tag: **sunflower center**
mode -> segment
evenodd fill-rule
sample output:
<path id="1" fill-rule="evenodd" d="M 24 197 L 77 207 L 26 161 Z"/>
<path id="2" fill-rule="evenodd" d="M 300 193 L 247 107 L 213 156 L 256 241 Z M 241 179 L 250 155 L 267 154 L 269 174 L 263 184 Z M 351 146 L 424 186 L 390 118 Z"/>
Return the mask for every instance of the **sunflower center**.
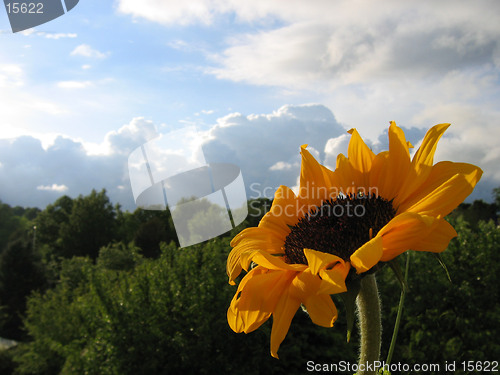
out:
<path id="1" fill-rule="evenodd" d="M 396 214 L 391 202 L 377 196 L 372 195 L 366 196 L 350 195 L 326 201 L 320 206 L 315 208 L 302 218 L 295 226 L 291 227 L 291 231 L 286 238 L 284 248 L 287 262 L 294 264 L 308 264 L 302 249 L 306 248 L 336 255 L 347 261 L 354 251 L 374 237 L 382 227 L 386 225 Z"/>

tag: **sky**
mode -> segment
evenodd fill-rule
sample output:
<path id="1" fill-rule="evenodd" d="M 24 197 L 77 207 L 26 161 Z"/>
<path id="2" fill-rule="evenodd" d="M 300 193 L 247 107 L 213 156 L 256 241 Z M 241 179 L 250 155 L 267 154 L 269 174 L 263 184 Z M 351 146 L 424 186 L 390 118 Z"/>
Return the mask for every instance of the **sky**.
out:
<path id="1" fill-rule="evenodd" d="M 270 196 L 279 185 L 295 186 L 300 169 L 299 147 L 304 143 L 322 163 L 334 168 L 337 153 L 346 151 L 349 136 L 346 131 L 354 127 L 376 152 L 387 148 L 387 129 L 391 119 L 404 128 L 408 139 L 417 147 L 428 128 L 442 122 L 453 124 L 438 145 L 435 161 L 448 160 L 477 164 L 485 173 L 470 198 L 491 201 L 491 189 L 500 186 L 500 29 L 498 1 L 433 1 L 229 0 L 192 0 L 183 2 L 166 0 L 82 0 L 64 16 L 31 29 L 13 34 L 6 13 L 0 8 L 0 200 L 11 205 L 42 208 L 64 194 L 74 197 L 105 188 L 112 201 L 132 211 L 135 207 L 128 171 L 128 158 L 132 151 L 159 135 L 193 126 L 196 130 L 207 162 L 231 162 L 240 166 L 248 197 Z"/>

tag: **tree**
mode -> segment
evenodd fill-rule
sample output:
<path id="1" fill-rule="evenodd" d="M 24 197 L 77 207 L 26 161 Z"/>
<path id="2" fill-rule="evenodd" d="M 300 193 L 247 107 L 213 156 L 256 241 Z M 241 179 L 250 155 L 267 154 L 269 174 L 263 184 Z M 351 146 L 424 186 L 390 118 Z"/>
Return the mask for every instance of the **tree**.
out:
<path id="1" fill-rule="evenodd" d="M 0 254 L 10 240 L 12 235 L 17 231 L 22 231 L 28 228 L 29 224 L 29 219 L 24 216 L 25 210 L 19 207 L 15 207 L 13 208 L 8 205 L 3 203 L 0 200 Z M 33 213 L 32 210 L 29 210 L 30 217 Z"/>
<path id="2" fill-rule="evenodd" d="M 49 259 L 51 255 L 60 256 L 62 253 L 60 241 L 61 228 L 63 223 L 67 223 L 71 214 L 74 202 L 70 197 L 64 195 L 56 200 L 53 204 L 48 205 L 44 210 L 40 212 L 34 221 L 34 226 L 36 226 L 36 240 L 39 248 L 44 245 L 47 252 L 44 256 Z"/>
<path id="3" fill-rule="evenodd" d="M 58 243 L 62 256 L 66 257 L 79 256 L 89 256 L 93 259 L 97 258 L 100 248 L 107 245 L 114 239 L 116 227 L 115 214 L 115 210 L 106 194 L 104 189 L 98 193 L 94 190 L 87 196 L 80 196 L 73 201 L 72 209 L 67 221 L 63 222 L 60 227 Z"/>
<path id="4" fill-rule="evenodd" d="M 22 318 L 25 312 L 26 306 L 26 299 L 33 290 L 42 290 L 46 284 L 43 267 L 32 248 L 32 240 L 25 238 L 20 238 L 9 243 L 6 249 L 0 256 L 0 304 L 5 313 L 3 320 L 0 324 L 0 336 L 18 340 L 22 339 L 24 335 L 21 328 Z"/>

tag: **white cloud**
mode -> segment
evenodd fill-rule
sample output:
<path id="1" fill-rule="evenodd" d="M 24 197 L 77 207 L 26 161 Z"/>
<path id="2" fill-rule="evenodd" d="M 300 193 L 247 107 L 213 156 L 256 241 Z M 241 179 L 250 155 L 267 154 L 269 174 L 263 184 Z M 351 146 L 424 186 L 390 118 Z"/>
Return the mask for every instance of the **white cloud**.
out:
<path id="1" fill-rule="evenodd" d="M 436 110 L 447 106 L 468 107 L 478 116 L 486 112 L 497 113 L 500 96 L 498 82 L 500 75 L 500 25 L 496 16 L 500 10 L 500 2 L 488 0 L 478 2 L 446 0 L 440 2 L 387 0 L 379 3 L 367 0 L 345 1 L 314 0 L 307 2 L 296 0 L 277 1 L 255 0 L 250 2 L 205 0 L 180 3 L 160 0 L 120 0 L 118 8 L 121 12 L 143 19 L 168 25 L 202 24 L 211 25 L 219 21 L 251 25 L 245 32 L 227 34 L 222 48 L 205 54 L 210 60 L 204 71 L 221 79 L 253 85 L 278 87 L 282 95 L 307 95 L 335 110 L 336 117 L 344 124 L 363 130 L 369 139 L 375 142 L 381 130 L 391 119 L 408 126 L 423 128 L 433 123 L 455 120 L 443 116 Z M 170 47 L 185 50 L 190 47 L 187 42 L 179 39 L 170 43 Z M 429 113 L 437 114 L 436 118 L 427 118 Z"/>
<path id="2" fill-rule="evenodd" d="M 86 44 L 82 44 L 78 46 L 69 54 L 72 56 L 81 56 L 89 58 L 93 58 L 102 59 L 108 56 L 110 54 L 108 53 L 104 53 L 92 48 L 90 45 Z"/>
<path id="3" fill-rule="evenodd" d="M 151 120 L 147 120 L 142 117 L 135 117 L 127 124 L 122 126 L 119 130 L 110 132 L 106 134 L 104 142 L 109 153 L 114 153 L 127 155 L 137 147 L 158 136 L 158 133 L 155 125 Z"/>
<path id="4" fill-rule="evenodd" d="M 79 89 L 86 88 L 92 86 L 92 82 L 88 81 L 61 81 L 57 83 L 57 87 L 65 89 Z"/>
<path id="5" fill-rule="evenodd" d="M 143 118 L 135 118 L 119 129 L 108 133 L 100 144 L 94 144 L 92 151 L 87 143 L 56 135 L 43 145 L 40 140 L 31 136 L 20 136 L 11 140 L 0 139 L 0 180 L 9 182 L 0 186 L 0 195 L 3 201 L 13 205 L 36 206 L 42 207 L 52 202 L 63 193 L 74 197 L 80 194 L 87 194 L 93 189 L 106 188 L 113 202 L 120 202 L 125 208 L 134 209 L 132 194 L 128 177 L 127 159 L 132 150 L 157 137 L 156 127 L 152 122 Z M 300 145 L 307 143 L 310 151 L 320 162 L 334 168 L 337 154 L 341 152 L 346 154 L 349 138 L 345 128 L 338 124 L 330 110 L 322 105 L 285 106 L 269 114 L 251 115 L 231 114 L 219 119 L 206 133 L 188 135 L 202 145 L 207 162 L 225 162 L 239 165 L 246 185 L 248 198 L 257 198 L 265 193 L 269 195 L 280 185 L 295 186 L 300 170 Z M 462 125 L 452 126 L 439 143 L 435 161 L 448 160 L 472 163 L 480 166 L 486 172 L 471 198 L 490 198 L 492 188 L 500 185 L 500 174 L 497 167 L 500 161 L 500 147 L 496 144 L 500 136 L 500 128 L 485 125 L 484 119 L 477 118 L 473 126 L 466 108 L 459 114 L 465 118 Z M 405 133 L 417 148 L 424 132 L 417 128 L 406 128 Z M 162 159 L 171 161 L 175 154 L 172 148 L 161 150 L 155 165 L 161 169 Z M 367 143 L 378 152 L 387 148 L 386 134 L 382 134 L 376 144 Z M 458 108 L 449 108 L 451 114 Z M 493 120 L 500 121 L 500 115 Z"/>
<path id="6" fill-rule="evenodd" d="M 74 33 L 54 33 L 38 32 L 37 35 L 43 36 L 46 38 L 51 39 L 55 39 L 55 40 L 63 38 L 76 38 L 78 34 Z"/>
<path id="7" fill-rule="evenodd" d="M 289 170 L 295 167 L 297 167 L 297 165 L 281 161 L 278 161 L 270 167 L 269 168 L 270 172 L 271 171 Z"/>
<path id="8" fill-rule="evenodd" d="M 34 28 L 29 28 L 18 33 L 29 37 L 35 36 L 46 37 L 44 38 L 51 39 L 56 39 L 54 40 L 65 38 L 76 38 L 78 35 L 75 33 L 53 33 L 41 31 L 38 31 Z"/>
<path id="9" fill-rule="evenodd" d="M 140 1 L 134 0 L 120 0 L 118 4 L 118 10 L 123 13 L 132 15 L 135 17 L 141 17 L 156 22 L 164 24 L 178 24 L 185 25 L 199 22 L 203 24 L 211 24 L 215 10 L 211 1 L 199 0 L 192 0 L 188 2 L 179 2 L 155 0 L 144 0 Z"/>
<path id="10" fill-rule="evenodd" d="M 64 192 L 68 190 L 68 187 L 65 185 L 51 184 L 53 185 L 40 185 L 35 188 L 38 190 L 60 192 L 58 193 Z"/>
<path id="11" fill-rule="evenodd" d="M 5 88 L 15 87 L 19 87 L 23 86 L 24 82 L 24 72 L 21 66 L 17 64 L 0 64 L 0 87 Z"/>
<path id="12" fill-rule="evenodd" d="M 325 152 L 324 165 L 331 169 L 335 169 L 337 156 L 341 153 L 347 155 L 348 144 L 351 137 L 347 134 L 343 134 L 338 137 L 334 138 L 330 138 L 326 143 L 325 148 Z"/>
<path id="13" fill-rule="evenodd" d="M 247 186 L 254 186 L 253 190 L 257 190 L 269 192 L 282 184 L 290 186 L 294 185 L 300 168 L 300 158 L 299 151 L 302 144 L 309 144 L 311 150 L 319 150 L 317 154 L 320 159 L 324 159 L 324 150 L 327 140 L 341 135 L 346 131 L 336 120 L 330 110 L 323 106 L 310 104 L 298 106 L 284 106 L 270 114 L 252 115 L 245 116 L 237 112 L 218 119 L 216 124 L 207 133 L 208 138 L 203 147 L 207 161 L 212 162 L 227 162 L 235 164 L 241 168 L 244 180 Z"/>

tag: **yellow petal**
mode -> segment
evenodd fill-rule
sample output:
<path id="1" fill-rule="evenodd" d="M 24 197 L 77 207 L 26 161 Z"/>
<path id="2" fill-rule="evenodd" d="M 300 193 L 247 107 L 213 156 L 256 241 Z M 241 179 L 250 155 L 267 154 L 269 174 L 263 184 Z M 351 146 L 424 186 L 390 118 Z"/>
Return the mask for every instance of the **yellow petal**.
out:
<path id="1" fill-rule="evenodd" d="M 356 129 L 351 129 L 347 132 L 351 134 L 348 150 L 348 158 L 351 165 L 356 173 L 355 180 L 356 178 L 355 185 L 358 187 L 362 187 L 369 188 L 369 173 L 371 169 L 373 160 L 375 158 L 375 154 L 370 150 L 360 136 Z"/>
<path id="2" fill-rule="evenodd" d="M 282 252 L 281 247 L 283 244 L 284 240 L 282 240 L 272 232 L 265 229 L 266 228 L 248 228 L 244 230 L 231 241 L 231 245 L 233 248 L 228 257 L 226 271 L 229 277 L 229 283 L 234 286 L 234 280 L 240 273 L 243 268 L 247 270 L 249 265 L 249 261 L 253 253 L 257 250 L 261 250 L 273 254 L 278 254 Z"/>
<path id="3" fill-rule="evenodd" d="M 271 255 L 267 253 L 258 251 L 254 254 L 252 258 L 253 262 L 268 269 L 275 270 L 287 270 L 297 272 L 301 271 L 307 268 L 307 266 L 302 264 L 291 264 L 285 263 L 281 257 Z"/>
<path id="4" fill-rule="evenodd" d="M 304 304 L 311 319 L 314 323 L 320 326 L 325 327 L 332 327 L 338 316 L 336 307 L 331 298 L 330 295 L 324 294 L 319 295 L 312 295 L 306 300 Z"/>
<path id="5" fill-rule="evenodd" d="M 308 145 L 301 145 L 301 151 L 302 159 L 300 177 L 299 196 L 306 205 L 311 206 L 315 206 L 320 205 L 322 201 L 328 199 L 330 194 L 328 188 L 329 186 L 325 180 L 325 175 L 321 166 L 305 147 Z"/>
<path id="6" fill-rule="evenodd" d="M 273 322 L 271 334 L 271 355 L 276 358 L 278 358 L 277 352 L 289 329 L 292 320 L 301 303 L 298 299 L 291 297 L 289 292 L 285 291 L 281 297 L 273 313 Z"/>
<path id="7" fill-rule="evenodd" d="M 391 126 L 389 128 L 389 152 L 385 168 L 381 169 L 379 172 L 379 193 L 384 199 L 391 200 L 396 197 L 401 192 L 401 188 L 406 179 L 410 169 L 410 161 L 409 152 L 404 133 L 402 129 L 398 127 L 394 122 L 391 122 Z"/>
<path id="8" fill-rule="evenodd" d="M 444 217 L 448 214 L 455 208 L 470 194 L 482 175 L 482 170 L 478 167 L 465 163 L 456 163 L 445 161 L 434 165 L 428 178 L 418 190 L 398 208 L 398 212 L 407 211 L 416 212 L 427 215 Z"/>
<path id="9" fill-rule="evenodd" d="M 413 158 L 412 163 L 419 175 L 421 170 L 433 165 L 433 159 L 438 142 L 441 137 L 451 124 L 445 123 L 436 125 L 429 129 L 424 137 L 421 145 L 415 154 Z"/>
<path id="10" fill-rule="evenodd" d="M 295 276 L 295 273 L 286 271 L 270 271 L 266 270 L 262 272 L 252 272 L 246 275 L 234 298 L 231 304 L 230 309 L 235 316 L 236 322 L 235 326 L 240 328 L 243 332 L 248 333 L 256 329 L 269 318 L 281 296 L 288 287 Z M 263 269 L 259 267 L 251 271 Z"/>
<path id="11" fill-rule="evenodd" d="M 398 195 L 394 201 L 395 208 L 397 207 L 412 193 L 422 185 L 429 175 L 432 169 L 434 156 L 438 141 L 450 125 L 451 124 L 438 124 L 428 130 L 423 140 L 421 145 L 415 154 L 412 161 L 412 167 L 403 187 L 401 188 L 402 192 Z"/>
<path id="12" fill-rule="evenodd" d="M 385 262 L 394 258 L 404 252 L 414 247 L 423 237 L 427 235 L 435 219 L 429 216 L 425 216 L 410 212 L 407 212 L 397 216 L 382 228 L 376 236 L 383 238 L 383 253 L 380 260 Z"/>
<path id="13" fill-rule="evenodd" d="M 369 177 L 370 188 L 375 189 L 374 193 L 378 196 L 380 195 L 379 187 L 383 185 L 383 181 L 381 177 L 382 175 L 382 171 L 388 168 L 387 162 L 388 164 L 389 152 L 387 151 L 383 151 L 376 155 L 372 163 L 372 168 Z"/>
<path id="14" fill-rule="evenodd" d="M 351 263 L 356 269 L 358 274 L 365 272 L 372 268 L 372 267 L 378 263 L 382 255 L 382 238 L 377 236 L 372 239 L 363 245 L 352 254 L 350 258 Z"/>
<path id="15" fill-rule="evenodd" d="M 438 219 L 432 226 L 429 233 L 425 236 L 415 245 L 413 245 L 412 250 L 433 252 L 438 253 L 443 251 L 447 248 L 449 243 L 451 239 L 457 236 L 457 232 L 455 230 L 446 220 L 442 219 Z"/>
<path id="16" fill-rule="evenodd" d="M 234 332 L 239 333 L 244 331 L 246 327 L 247 323 L 247 317 L 240 312 L 237 308 L 242 291 L 245 287 L 248 282 L 254 277 L 262 274 L 268 271 L 262 268 L 255 268 L 248 273 L 241 281 L 228 309 L 227 316 L 228 321 L 229 325 Z"/>
<path id="17" fill-rule="evenodd" d="M 350 194 L 355 194 L 357 190 L 356 181 L 356 176 L 359 176 L 353 168 L 348 158 L 347 158 L 342 154 L 337 155 L 337 166 L 335 171 L 339 187 L 341 192 L 347 195 Z"/>
<path id="18" fill-rule="evenodd" d="M 316 275 L 320 269 L 325 268 L 334 264 L 338 262 L 345 263 L 342 258 L 334 255 L 310 249 L 304 249 L 304 254 L 307 260 L 310 269 L 312 273 Z"/>
<path id="19" fill-rule="evenodd" d="M 321 283 L 321 279 L 316 275 L 312 274 L 311 269 L 307 269 L 297 275 L 293 280 L 290 287 L 290 295 L 303 303 L 312 295 L 316 294 L 320 287 Z"/>
<path id="20" fill-rule="evenodd" d="M 349 271 L 350 267 L 350 263 L 337 263 L 332 269 L 328 270 L 321 270 L 319 274 L 322 280 L 318 294 L 336 294 L 346 292 L 347 288 L 345 284 L 345 280 Z"/>
<path id="21" fill-rule="evenodd" d="M 260 229 L 261 227 L 278 234 L 284 240 L 290 231 L 289 226 L 295 225 L 298 221 L 300 217 L 304 216 L 308 212 L 303 212 L 298 200 L 291 189 L 282 185 L 276 190 L 272 206 L 269 212 L 264 215 L 259 224 Z"/>

